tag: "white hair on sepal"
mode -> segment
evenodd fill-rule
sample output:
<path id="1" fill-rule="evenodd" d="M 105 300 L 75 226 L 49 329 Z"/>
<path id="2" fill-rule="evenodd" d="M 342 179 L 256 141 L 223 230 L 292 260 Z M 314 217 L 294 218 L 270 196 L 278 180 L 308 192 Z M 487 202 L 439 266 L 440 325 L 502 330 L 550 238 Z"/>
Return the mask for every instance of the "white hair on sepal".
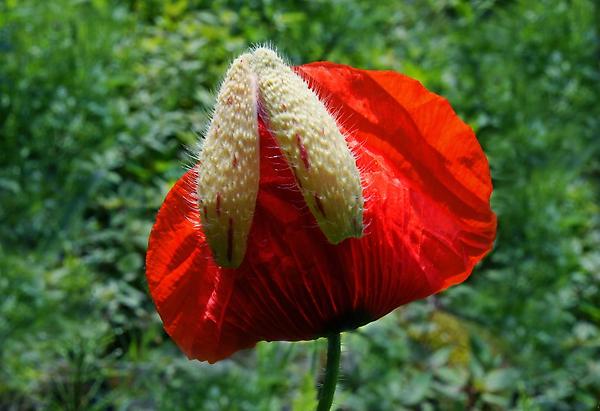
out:
<path id="1" fill-rule="evenodd" d="M 280 173 L 285 172 L 289 169 L 291 170 L 291 168 L 287 161 L 284 153 L 280 151 L 280 147 L 275 147 L 277 152 L 273 154 L 269 155 L 263 155 L 264 158 L 271 160 L 271 167 L 276 173 Z"/>
<path id="2" fill-rule="evenodd" d="M 213 121 L 219 92 L 221 90 L 226 79 L 223 75 L 219 80 L 216 86 L 211 89 L 208 94 L 213 97 L 212 105 L 209 107 L 205 107 L 202 109 L 204 116 L 206 119 L 200 127 L 195 127 L 192 125 L 192 131 L 196 136 L 197 138 L 194 144 L 186 146 L 186 152 L 194 163 L 190 168 L 195 166 L 196 162 L 200 161 L 201 152 L 206 142 L 206 138 L 208 134 Z M 226 72 L 230 69 L 235 61 L 233 58 L 228 65 Z"/>
<path id="3" fill-rule="evenodd" d="M 186 185 L 185 190 L 186 194 L 183 198 L 188 206 L 192 206 L 196 209 L 198 209 L 198 201 L 199 201 L 197 192 L 196 187 L 197 189 L 197 184 L 198 172 L 196 168 L 190 168 L 187 172 L 191 173 L 191 178 L 184 182 Z"/>
<path id="4" fill-rule="evenodd" d="M 357 167 L 359 171 L 361 182 L 361 186 L 362 184 L 364 188 L 364 182 L 363 180 L 365 175 L 371 167 L 371 164 L 375 163 L 375 161 L 374 159 L 370 159 L 368 163 L 365 164 L 357 165 Z"/>
<path id="5" fill-rule="evenodd" d="M 206 137 L 209 131 L 214 115 L 214 107 L 210 108 L 204 108 L 204 117 L 208 120 L 204 121 L 202 125 L 198 127 L 192 124 L 190 130 L 196 137 L 194 143 L 186 145 L 184 147 L 187 160 L 184 165 L 184 168 L 188 171 L 194 168 L 201 161 L 201 153 L 205 143 L 206 143 Z"/>
<path id="6" fill-rule="evenodd" d="M 301 228 L 313 230 L 314 229 L 319 229 L 320 227 L 320 226 L 316 220 L 312 220 L 315 222 L 302 224 Z M 308 212 L 308 208 L 307 206 L 307 210 Z"/>
<path id="7" fill-rule="evenodd" d="M 324 90 L 318 82 L 311 77 L 306 78 L 302 76 L 300 76 L 307 84 L 309 88 L 318 98 L 325 107 L 328 112 L 333 118 L 336 123 L 340 129 L 344 128 L 346 119 L 343 118 L 343 110 L 341 106 L 332 103 L 333 99 L 335 98 L 335 94 L 329 91 Z"/>
<path id="8" fill-rule="evenodd" d="M 193 169 L 200 159 L 200 153 L 204 144 L 206 135 L 213 117 L 214 109 L 205 109 L 205 116 L 208 120 L 200 127 L 197 127 L 193 124 L 189 126 L 189 131 L 193 133 L 196 138 L 192 144 L 184 144 L 183 147 L 185 158 L 182 167 L 187 171 Z"/>
<path id="9" fill-rule="evenodd" d="M 373 223 L 372 219 L 364 219 L 363 217 L 363 236 L 367 236 L 371 234 L 372 233 L 371 229 L 372 230 Z"/>
<path id="10" fill-rule="evenodd" d="M 323 89 L 321 88 L 319 83 L 317 82 L 310 76 L 299 75 L 305 83 L 306 83 L 310 90 L 314 92 L 319 98 L 322 101 L 327 99 L 327 95 L 332 93 L 325 93 Z"/>
<path id="11" fill-rule="evenodd" d="M 294 182 L 288 183 L 282 183 L 277 185 L 277 187 L 283 190 L 288 191 L 296 192 L 300 191 L 298 185 L 296 181 L 294 179 Z"/>
<path id="12" fill-rule="evenodd" d="M 348 143 L 349 148 L 353 156 L 357 161 L 361 159 L 365 154 L 365 152 L 366 142 L 353 137 L 348 139 L 350 140 Z"/>
<path id="13" fill-rule="evenodd" d="M 195 168 L 193 168 L 189 171 L 192 173 L 192 178 L 184 182 L 186 186 L 184 190 L 186 194 L 183 198 L 187 206 L 187 209 L 185 215 L 186 220 L 191 223 L 193 227 L 195 232 L 200 233 L 202 232 L 202 227 L 200 214 L 199 207 L 199 200 L 196 188 L 197 176 L 197 172 Z"/>
<path id="14" fill-rule="evenodd" d="M 361 214 L 361 218 L 363 226 L 363 235 L 367 234 L 364 214 L 369 210 L 371 197 L 364 194 L 369 191 L 370 185 L 372 184 L 371 180 L 366 178 L 367 171 L 375 160 L 371 158 L 367 164 L 359 164 L 365 156 L 365 150 L 366 142 L 359 140 L 356 136 L 358 128 L 355 122 L 351 122 L 352 113 L 344 113 L 341 106 L 336 106 L 335 119 L 340 131 L 344 137 L 347 146 L 355 162 L 358 172 L 363 200 Z"/>
<path id="15" fill-rule="evenodd" d="M 184 146 L 185 158 L 183 162 L 182 166 L 187 172 L 193 169 L 197 166 L 201 159 L 199 153 L 201 152 L 201 148 L 198 148 L 200 143 L 196 142 L 196 143 L 192 145 L 188 145 Z"/>
<path id="16" fill-rule="evenodd" d="M 274 44 L 274 42 L 270 40 L 266 40 L 265 42 L 255 43 L 249 46 L 249 52 L 252 53 L 256 52 L 258 49 L 262 48 L 266 48 L 273 51 L 278 54 L 277 48 Z"/>
<path id="17" fill-rule="evenodd" d="M 262 119 L 263 124 L 266 129 L 270 132 L 268 124 L 269 124 L 269 121 L 268 114 L 265 109 L 264 104 L 260 90 L 258 90 L 257 95 L 258 93 L 256 105 L 257 119 Z"/>
<path id="18" fill-rule="evenodd" d="M 372 203 L 371 202 L 374 197 L 374 194 L 370 194 L 364 197 L 364 208 L 362 209 L 366 209 L 368 203 Z M 368 205 L 370 208 L 370 204 Z"/>
<path id="19" fill-rule="evenodd" d="M 350 151 L 356 162 L 363 153 L 357 146 L 361 148 L 365 146 L 365 142 L 352 137 L 357 129 L 355 122 L 351 121 L 352 113 L 348 113 L 344 111 L 342 106 L 331 103 L 335 97 L 333 93 L 322 89 L 319 83 L 315 81 L 312 77 L 305 78 L 301 76 L 303 80 L 307 83 L 309 87 L 317 96 L 324 105 L 326 109 L 333 118 L 340 132 L 343 136 Z M 353 145 L 349 144 L 351 140 L 356 143 Z M 362 177 L 362 170 L 359 170 Z M 352 124 L 351 128 L 348 124 Z"/>
<path id="20" fill-rule="evenodd" d="M 308 86 L 311 91 L 316 95 L 329 113 L 334 119 L 339 126 L 343 126 L 346 120 L 342 118 L 342 107 L 338 105 L 332 103 L 335 97 L 335 93 L 324 89 L 319 82 L 315 80 L 310 76 L 305 77 L 301 75 L 299 75 L 302 79 Z"/>
<path id="21" fill-rule="evenodd" d="M 256 43 L 250 46 L 250 52 L 253 53 L 261 49 L 267 49 L 275 53 L 286 65 L 290 66 L 292 65 L 287 56 L 279 51 L 276 45 L 270 39 L 262 43 Z"/>
<path id="22" fill-rule="evenodd" d="M 311 212 L 306 201 L 295 201 L 291 203 L 292 207 L 302 215 L 305 215 Z"/>
<path id="23" fill-rule="evenodd" d="M 263 101 L 263 104 L 261 104 L 262 99 L 263 98 L 259 97 L 260 117 L 262 119 L 264 127 L 267 132 L 272 137 L 275 142 L 275 147 L 280 148 L 278 144 L 277 143 L 277 139 L 275 134 L 276 132 L 271 126 L 271 120 L 268 112 L 267 112 Z"/>

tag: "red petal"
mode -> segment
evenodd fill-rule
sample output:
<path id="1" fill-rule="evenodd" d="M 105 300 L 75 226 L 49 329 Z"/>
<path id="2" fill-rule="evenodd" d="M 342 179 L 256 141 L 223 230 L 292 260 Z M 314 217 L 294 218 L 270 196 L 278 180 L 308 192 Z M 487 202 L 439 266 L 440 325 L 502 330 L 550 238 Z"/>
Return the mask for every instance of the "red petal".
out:
<path id="1" fill-rule="evenodd" d="M 352 132 L 349 142 L 354 148 L 364 182 L 366 234 L 360 239 L 349 239 L 336 246 L 329 244 L 317 226 L 294 183 L 294 178 L 272 138 L 261 124 L 261 180 L 256 210 L 245 260 L 237 270 L 224 270 L 214 264 L 200 227 L 199 214 L 194 205 L 193 172 L 188 172 L 171 190 L 160 211 L 151 235 L 147 260 L 147 274 L 151 292 L 167 331 L 188 356 L 213 362 L 262 340 L 294 340 L 309 339 L 349 326 L 354 326 L 379 318 L 400 305 L 436 292 L 467 277 L 475 263 L 490 249 L 495 233 L 495 217 L 489 208 L 490 183 L 487 162 L 471 130 L 458 119 L 446 101 L 427 91 L 417 82 L 395 73 L 363 71 L 322 62 L 298 68 L 322 93 L 330 98 L 331 105 Z"/>
<path id="2" fill-rule="evenodd" d="M 373 151 L 381 153 L 397 168 L 400 178 L 416 192 L 425 194 L 431 204 L 451 215 L 455 224 L 461 224 L 463 231 L 464 253 L 475 262 L 482 258 L 491 248 L 496 232 L 496 218 L 489 205 L 492 188 L 488 162 L 472 130 L 455 113 L 446 99 L 430 92 L 417 80 L 392 71 L 369 71 L 356 69 L 346 66 L 325 62 L 305 65 L 296 69 L 325 97 L 340 115 L 340 120 L 351 130 L 355 130 L 352 136 Z M 470 269 L 445 280 L 445 287 L 462 281 L 470 274 Z"/>

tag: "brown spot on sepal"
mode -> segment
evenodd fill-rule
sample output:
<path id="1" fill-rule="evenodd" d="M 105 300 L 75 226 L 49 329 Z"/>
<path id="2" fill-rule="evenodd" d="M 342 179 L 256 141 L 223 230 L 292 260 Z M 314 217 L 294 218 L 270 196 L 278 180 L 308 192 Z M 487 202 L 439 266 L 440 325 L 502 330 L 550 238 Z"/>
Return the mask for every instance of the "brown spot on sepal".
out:
<path id="1" fill-rule="evenodd" d="M 321 214 L 325 217 L 326 217 L 326 214 L 321 200 L 318 194 L 314 194 L 314 198 L 316 206 Z"/>
<path id="2" fill-rule="evenodd" d="M 310 163 L 307 150 L 303 143 L 299 134 L 296 134 L 296 143 L 298 147 L 300 154 L 300 156 L 305 168 L 308 170 L 310 169 Z"/>

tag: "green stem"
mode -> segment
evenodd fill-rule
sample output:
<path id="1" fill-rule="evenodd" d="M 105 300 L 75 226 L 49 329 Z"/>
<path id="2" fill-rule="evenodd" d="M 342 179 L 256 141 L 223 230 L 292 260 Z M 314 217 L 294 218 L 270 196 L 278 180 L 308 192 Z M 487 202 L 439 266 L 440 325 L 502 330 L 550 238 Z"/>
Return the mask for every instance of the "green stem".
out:
<path id="1" fill-rule="evenodd" d="M 328 336 L 328 350 L 327 359 L 324 382 L 319 393 L 319 402 L 317 407 L 317 411 L 329 411 L 333 402 L 333 399 L 336 387 L 339 371 L 341 351 L 341 337 L 339 333 Z"/>

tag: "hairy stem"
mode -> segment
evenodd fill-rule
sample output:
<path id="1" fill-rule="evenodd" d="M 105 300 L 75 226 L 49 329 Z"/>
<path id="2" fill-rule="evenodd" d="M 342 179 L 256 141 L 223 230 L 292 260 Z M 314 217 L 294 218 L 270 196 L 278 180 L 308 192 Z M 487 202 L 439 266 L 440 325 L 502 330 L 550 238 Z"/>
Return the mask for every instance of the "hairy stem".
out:
<path id="1" fill-rule="evenodd" d="M 339 333 L 328 336 L 328 350 L 327 359 L 324 382 L 319 393 L 319 400 L 317 408 L 317 411 L 329 411 L 332 404 L 337 382 L 339 371 L 341 351 L 341 337 Z"/>

